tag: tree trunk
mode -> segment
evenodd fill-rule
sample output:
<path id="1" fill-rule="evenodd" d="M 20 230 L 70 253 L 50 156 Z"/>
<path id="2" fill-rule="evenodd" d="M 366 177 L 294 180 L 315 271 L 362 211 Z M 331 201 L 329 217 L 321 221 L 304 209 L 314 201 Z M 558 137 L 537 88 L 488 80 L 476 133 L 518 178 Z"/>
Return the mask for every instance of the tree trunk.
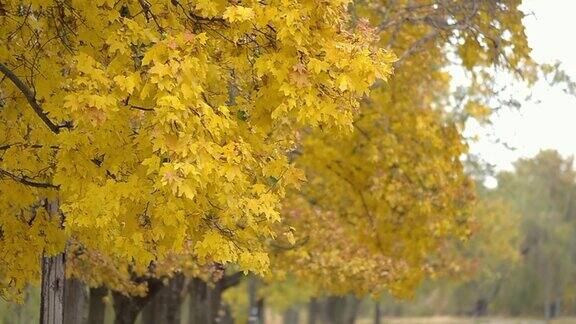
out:
<path id="1" fill-rule="evenodd" d="M 249 278 L 248 286 L 249 306 L 249 313 L 248 324 L 265 324 L 265 305 L 264 298 L 258 296 L 258 288 L 259 280 L 253 276 Z"/>
<path id="2" fill-rule="evenodd" d="M 360 304 L 360 300 L 353 296 L 331 296 L 327 298 L 326 304 L 326 316 L 329 323 L 334 324 L 351 324 L 355 323 L 357 312 Z"/>
<path id="3" fill-rule="evenodd" d="M 263 297 L 259 297 L 257 301 L 257 312 L 258 316 L 259 324 L 265 324 L 265 300 Z"/>
<path id="4" fill-rule="evenodd" d="M 308 304 L 308 324 L 316 324 L 319 311 L 319 304 L 317 298 L 311 298 Z"/>
<path id="5" fill-rule="evenodd" d="M 158 318 L 155 316 L 156 312 L 156 310 L 160 308 L 157 306 L 158 302 L 158 298 L 162 293 L 163 292 L 159 292 L 156 297 L 152 299 L 148 305 L 142 310 L 141 323 L 144 324 L 151 324 L 158 323 Z"/>
<path id="6" fill-rule="evenodd" d="M 334 324 L 345 324 L 345 313 L 346 302 L 345 297 L 337 296 L 329 296 L 326 301 L 326 316 L 329 323 Z"/>
<path id="7" fill-rule="evenodd" d="M 44 256 L 42 259 L 42 276 L 40 322 L 42 324 L 62 324 L 64 320 L 64 305 L 65 283 L 65 253 L 61 253 L 54 256 Z"/>
<path id="8" fill-rule="evenodd" d="M 214 284 L 212 287 L 202 280 L 198 278 L 193 278 L 189 285 L 189 291 L 190 295 L 189 302 L 189 324 L 202 324 L 225 323 L 230 323 L 230 311 L 226 312 L 226 308 L 222 303 L 222 295 L 225 290 L 238 284 L 242 277 L 242 273 L 239 272 L 229 276 L 226 276 Z"/>
<path id="9" fill-rule="evenodd" d="M 180 273 L 175 275 L 171 278 L 167 287 L 168 295 L 165 299 L 167 300 L 167 305 L 166 309 L 167 313 L 166 318 L 168 324 L 181 324 L 181 306 L 184 298 L 185 282 L 186 280 L 183 274 Z"/>
<path id="10" fill-rule="evenodd" d="M 561 297 L 557 297 L 555 301 L 555 305 L 554 310 L 555 310 L 554 315 L 554 317 L 560 317 L 562 311 L 561 306 L 562 306 L 562 302 Z"/>
<path id="11" fill-rule="evenodd" d="M 181 274 L 175 274 L 169 281 L 167 285 L 162 288 L 144 309 L 142 318 L 143 323 L 150 324 L 160 323 L 167 324 L 180 324 L 181 319 L 180 314 L 181 305 L 183 297 L 183 292 L 185 277 Z"/>
<path id="12" fill-rule="evenodd" d="M 348 324 L 353 324 L 356 322 L 356 318 L 358 313 L 358 310 L 362 301 L 354 296 L 350 295 L 346 297 L 346 314 L 345 323 Z"/>
<path id="13" fill-rule="evenodd" d="M 190 291 L 190 309 L 189 324 L 207 324 L 218 323 L 219 322 L 222 294 L 224 290 L 221 282 L 217 282 L 214 287 L 210 287 L 207 283 L 198 278 L 193 278 L 189 289 Z"/>
<path id="14" fill-rule="evenodd" d="M 298 324 L 299 322 L 299 313 L 296 309 L 292 308 L 289 308 L 285 310 L 283 314 L 283 324 Z"/>
<path id="15" fill-rule="evenodd" d="M 223 310 L 223 314 L 221 318 L 220 324 L 234 324 L 234 320 L 231 308 L 229 304 L 223 304 L 222 306 Z"/>
<path id="16" fill-rule="evenodd" d="M 138 314 L 142 308 L 133 300 L 139 297 L 132 297 L 126 296 L 119 292 L 113 291 L 112 293 L 114 301 L 115 320 L 115 324 L 133 324 L 137 318 Z"/>
<path id="17" fill-rule="evenodd" d="M 324 298 L 320 300 L 317 300 L 318 312 L 317 322 L 324 324 L 325 323 L 329 323 L 330 318 L 329 317 L 329 307 L 328 298 Z"/>
<path id="18" fill-rule="evenodd" d="M 189 324 L 213 323 L 213 319 L 211 317 L 214 312 L 211 308 L 211 304 L 209 301 L 209 294 L 208 290 L 210 289 L 207 284 L 207 283 L 198 278 L 193 278 L 189 285 L 189 291 L 190 295 L 189 302 Z"/>
<path id="19" fill-rule="evenodd" d="M 64 321 L 65 324 L 83 324 L 86 320 L 85 316 L 86 312 L 87 300 L 88 296 L 87 295 L 86 288 L 83 282 L 75 278 L 70 278 L 66 280 L 65 291 L 65 298 Z"/>
<path id="20" fill-rule="evenodd" d="M 482 317 L 487 315 L 488 306 L 488 302 L 486 298 L 485 298 L 482 297 L 478 298 L 475 304 L 473 315 L 476 317 Z"/>
<path id="21" fill-rule="evenodd" d="M 106 306 L 103 300 L 103 298 L 107 296 L 108 292 L 107 288 L 102 286 L 103 287 L 91 288 L 90 287 L 89 309 L 88 324 L 104 324 Z"/>
<path id="22" fill-rule="evenodd" d="M 375 303 L 374 324 L 381 324 L 381 307 L 379 301 L 376 301 Z"/>
<path id="23" fill-rule="evenodd" d="M 134 280 L 142 282 L 146 281 L 148 285 L 148 291 L 147 295 L 143 297 L 127 296 L 117 291 L 113 291 L 112 294 L 114 300 L 115 324 L 133 324 L 141 310 L 152 300 L 162 287 L 162 283 L 159 279 L 151 278 L 146 279 L 142 278 Z"/>
<path id="24" fill-rule="evenodd" d="M 260 317 L 258 304 L 257 297 L 257 279 L 252 276 L 249 278 L 248 287 L 249 306 L 248 323 L 251 324 L 264 324 L 260 322 Z"/>

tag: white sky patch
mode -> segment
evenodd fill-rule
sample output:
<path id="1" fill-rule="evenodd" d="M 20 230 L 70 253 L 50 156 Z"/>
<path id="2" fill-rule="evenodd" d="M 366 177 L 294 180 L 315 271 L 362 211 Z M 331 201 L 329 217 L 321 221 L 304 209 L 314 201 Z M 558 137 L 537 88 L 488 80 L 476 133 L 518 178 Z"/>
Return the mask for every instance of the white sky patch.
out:
<path id="1" fill-rule="evenodd" d="M 492 117 L 493 125 L 485 127 L 472 124 L 466 130 L 465 135 L 476 135 L 479 140 L 470 144 L 471 153 L 479 154 L 486 162 L 494 165 L 497 170 L 511 170 L 513 161 L 522 157 L 531 157 L 544 149 L 557 149 L 563 156 L 576 155 L 576 98 L 564 93 L 560 87 L 551 87 L 540 81 L 532 90 L 532 101 L 524 101 L 525 86 L 517 85 L 518 99 L 522 104 L 521 110 L 501 110 Z M 521 10 L 530 15 L 524 20 L 530 45 L 533 50 L 533 57 L 537 62 L 546 63 L 562 62 L 561 66 L 574 80 L 576 77 L 576 45 L 572 35 L 576 29 L 576 20 L 573 15 L 576 10 L 576 0 L 525 0 Z M 513 148 L 509 149 L 503 143 Z"/>

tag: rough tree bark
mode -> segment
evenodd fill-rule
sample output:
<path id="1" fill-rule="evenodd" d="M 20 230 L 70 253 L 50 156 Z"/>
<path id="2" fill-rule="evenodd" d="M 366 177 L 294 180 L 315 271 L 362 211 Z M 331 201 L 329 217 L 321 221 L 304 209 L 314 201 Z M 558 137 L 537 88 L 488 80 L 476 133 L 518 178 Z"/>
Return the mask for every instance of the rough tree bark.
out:
<path id="1" fill-rule="evenodd" d="M 103 298 L 107 296 L 108 292 L 107 288 L 103 286 L 95 288 L 90 288 L 89 306 L 88 317 L 88 324 L 104 324 L 106 306 L 104 302 Z"/>
<path id="2" fill-rule="evenodd" d="M 64 324 L 83 324 L 86 320 L 86 310 L 88 295 L 84 283 L 78 279 L 74 278 L 68 278 L 65 285 L 64 314 Z"/>
<path id="3" fill-rule="evenodd" d="M 62 324 L 64 320 L 64 298 L 66 281 L 65 274 L 65 251 L 53 256 L 43 256 L 42 261 L 41 295 L 40 310 L 40 324 Z M 44 207 L 49 214 L 51 218 L 59 218 L 63 224 L 63 215 L 59 209 L 59 204 L 57 200 L 55 201 L 47 201 Z"/>
<path id="4" fill-rule="evenodd" d="M 42 278 L 41 297 L 40 324 L 62 324 L 64 320 L 64 305 L 65 283 L 65 253 L 61 253 L 54 256 L 44 256 L 42 259 Z"/>

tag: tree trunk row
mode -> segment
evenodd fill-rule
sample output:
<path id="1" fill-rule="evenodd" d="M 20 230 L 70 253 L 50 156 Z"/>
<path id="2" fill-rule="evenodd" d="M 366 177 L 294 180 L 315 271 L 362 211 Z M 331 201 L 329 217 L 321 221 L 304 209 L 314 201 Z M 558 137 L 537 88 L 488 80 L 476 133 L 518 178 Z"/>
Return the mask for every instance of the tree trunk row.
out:
<path id="1" fill-rule="evenodd" d="M 222 302 L 222 295 L 225 290 L 239 283 L 241 276 L 239 272 L 210 285 L 198 278 L 192 278 L 188 284 L 182 274 L 175 275 L 164 285 L 160 280 L 151 278 L 140 279 L 147 282 L 149 289 L 148 295 L 143 297 L 126 296 L 118 292 L 112 291 L 116 324 L 133 324 L 142 311 L 142 323 L 147 324 L 159 323 L 176 324 L 181 322 L 181 305 L 187 292 L 189 296 L 189 315 L 188 324 L 213 324 L 218 323 L 229 324 L 233 323 L 229 307 Z M 73 278 L 65 279 L 65 256 L 63 252 L 55 256 L 43 258 L 42 272 L 41 312 L 40 324 L 74 323 L 103 324 L 106 306 L 103 299 L 109 293 L 105 287 L 93 288 L 87 289 L 81 281 Z M 308 308 L 308 324 L 324 323 L 339 324 L 353 324 L 361 301 L 351 296 L 330 296 L 321 301 L 314 298 L 310 300 Z M 258 280 L 250 277 L 248 284 L 248 291 L 250 307 L 249 323 L 264 324 L 264 300 L 257 295 Z M 286 324 L 299 324 L 299 312 L 291 307 L 284 312 L 282 321 Z M 375 303 L 374 323 L 379 324 L 381 315 L 380 305 Z"/>
<path id="2" fill-rule="evenodd" d="M 351 324 L 355 323 L 361 302 L 362 301 L 353 296 L 329 296 L 321 300 L 313 297 L 308 303 L 307 318 L 307 324 Z M 380 309 L 378 304 L 376 304 L 374 319 L 374 323 L 380 324 Z"/>
<path id="3" fill-rule="evenodd" d="M 181 323 L 181 306 L 186 294 L 189 294 L 189 315 L 188 324 L 211 324 L 218 323 L 229 324 L 234 323 L 228 306 L 222 303 L 222 295 L 225 290 L 239 283 L 242 276 L 238 273 L 227 277 L 213 284 L 209 284 L 195 277 L 188 283 L 182 274 L 175 275 L 165 285 L 158 279 L 141 279 L 147 282 L 149 289 L 148 295 L 144 297 L 130 297 L 117 292 L 112 292 L 116 324 L 133 324 L 142 311 L 142 323 L 147 324 L 159 323 L 174 324 Z M 55 256 L 43 258 L 42 270 L 43 274 L 41 298 L 41 324 L 80 323 L 103 324 L 106 307 L 103 299 L 109 294 L 106 287 L 91 288 L 88 290 L 82 282 L 73 278 L 65 279 L 65 254 L 60 254 Z M 308 306 L 308 324 L 324 323 L 339 324 L 353 324 L 361 301 L 351 296 L 330 296 L 321 301 L 315 298 L 311 299 Z M 248 291 L 250 307 L 249 323 L 264 324 L 264 300 L 257 295 L 258 280 L 250 277 L 248 284 Z M 288 324 L 299 324 L 299 314 L 296 309 L 290 308 L 283 313 L 283 323 Z M 381 315 L 380 305 L 376 302 L 374 312 L 374 323 L 379 324 Z"/>
<path id="4" fill-rule="evenodd" d="M 233 323 L 230 307 L 222 303 L 222 295 L 225 290 L 238 284 L 243 276 L 240 272 L 230 276 L 226 276 L 214 284 L 208 284 L 200 279 L 194 278 L 188 282 L 182 274 L 178 274 L 169 279 L 164 286 L 161 280 L 150 278 L 139 278 L 135 281 L 146 282 L 148 286 L 148 294 L 143 297 L 126 296 L 119 292 L 112 291 L 116 324 L 133 324 L 140 313 L 142 313 L 142 324 L 160 323 L 173 324 L 181 323 L 181 305 L 186 295 L 190 296 L 189 301 L 190 311 L 188 324 L 207 324 L 214 323 L 229 324 Z M 108 294 L 108 289 L 104 287 L 88 288 L 79 280 L 73 278 L 65 279 L 65 254 L 60 254 L 56 256 L 43 258 L 43 268 L 41 302 L 41 324 L 104 324 L 106 307 L 104 299 Z"/>
<path id="5" fill-rule="evenodd" d="M 79 280 L 75 278 L 65 278 L 65 254 L 62 253 L 55 256 L 47 256 L 42 258 L 42 276 L 41 291 L 40 324 L 79 324 L 83 323 L 94 324 L 104 324 L 105 306 L 103 299 L 107 294 L 107 289 L 103 287 L 99 288 L 90 288 L 89 293 L 86 286 Z"/>

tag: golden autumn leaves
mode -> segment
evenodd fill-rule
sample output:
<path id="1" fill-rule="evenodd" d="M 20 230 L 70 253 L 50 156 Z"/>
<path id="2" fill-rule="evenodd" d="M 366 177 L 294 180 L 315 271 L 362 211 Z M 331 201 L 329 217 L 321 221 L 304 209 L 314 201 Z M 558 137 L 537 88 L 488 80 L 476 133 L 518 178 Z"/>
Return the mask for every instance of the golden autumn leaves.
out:
<path id="1" fill-rule="evenodd" d="M 288 190 L 299 187 L 306 176 L 291 160 L 302 131 L 320 126 L 335 132 L 350 128 L 360 100 L 377 78 L 386 78 L 391 72 L 392 55 L 367 43 L 357 42 L 341 31 L 349 17 L 343 2 L 275 1 L 265 4 L 254 0 L 232 5 L 226 1 L 72 1 L 66 6 L 57 1 L 10 2 L 5 6 L 9 16 L 0 17 L 2 28 L 1 60 L 25 81 L 28 87 L 38 89 L 35 99 L 52 119 L 70 121 L 74 128 L 54 136 L 46 130 L 11 83 L 1 84 L 10 99 L 0 115 L 3 143 L 29 143 L 53 150 L 24 149 L 0 161 L 0 167 L 58 186 L 53 193 L 5 178 L 0 179 L 0 193 L 15 190 L 26 194 L 16 198 L 5 195 L 0 196 L 2 237 L 0 248 L 7 261 L 1 270 L 3 294 L 18 290 L 38 277 L 39 265 L 21 259 L 11 244 L 33 244 L 27 258 L 38 258 L 46 251 L 53 253 L 63 250 L 62 241 L 72 241 L 109 263 L 104 267 L 129 267 L 137 273 L 146 273 L 148 265 L 179 255 L 199 263 L 231 263 L 244 270 L 262 273 L 269 268 L 268 242 L 283 232 L 279 207 Z M 13 218 L 35 212 L 31 204 L 57 195 L 64 218 L 61 228 L 55 227 L 60 243 L 56 249 L 51 238 L 36 235 L 27 224 Z M 52 19 L 53 11 L 59 15 L 56 25 Z"/>
<path id="2" fill-rule="evenodd" d="M 447 238 L 465 232 L 472 187 L 459 159 L 467 151 L 459 130 L 442 110 L 451 83 L 444 70 L 448 63 L 446 46 L 438 40 L 414 44 L 429 35 L 431 26 L 412 25 L 400 2 L 373 2 L 350 10 L 350 1 L 275 0 L 271 1 L 180 0 L 118 1 L 17 1 L 4 4 L 8 16 L 0 16 L 0 59 L 35 92 L 35 100 L 52 120 L 69 122 L 73 129 L 53 135 L 29 107 L 16 86 L 6 81 L 0 84 L 7 103 L 0 112 L 0 146 L 15 145 L 21 150 L 7 150 L 0 160 L 0 168 L 59 187 L 57 191 L 31 187 L 7 177 L 0 177 L 0 252 L 7 262 L 0 269 L 1 293 L 15 292 L 38 277 L 38 264 L 29 260 L 62 250 L 65 242 L 73 241 L 87 251 L 84 262 L 104 261 L 102 276 L 90 275 L 90 283 L 104 282 L 119 269 L 124 280 L 128 268 L 139 274 L 147 273 L 149 264 L 172 264 L 158 271 L 195 268 L 189 264 L 219 263 L 258 273 L 292 271 L 303 280 L 329 290 L 339 283 L 344 292 L 375 293 L 387 289 L 405 295 L 430 271 L 427 258 Z M 65 219 L 61 225 L 48 217 L 28 225 L 40 201 L 58 198 Z M 425 3 L 417 11 L 433 10 L 423 23 L 434 22 L 443 11 Z M 485 105 L 469 103 L 466 112 L 477 117 L 487 114 Z M 393 51 L 406 54 L 393 79 L 386 83 L 397 61 Z M 295 249 L 282 254 L 274 246 L 278 241 Z M 372 27 L 389 18 L 392 30 Z M 350 11 L 371 18 L 353 20 Z M 23 260 L 20 254 L 24 245 L 31 246 Z M 40 234 L 35 226 L 48 228 Z M 311 271 L 294 270 L 295 265 Z"/>

